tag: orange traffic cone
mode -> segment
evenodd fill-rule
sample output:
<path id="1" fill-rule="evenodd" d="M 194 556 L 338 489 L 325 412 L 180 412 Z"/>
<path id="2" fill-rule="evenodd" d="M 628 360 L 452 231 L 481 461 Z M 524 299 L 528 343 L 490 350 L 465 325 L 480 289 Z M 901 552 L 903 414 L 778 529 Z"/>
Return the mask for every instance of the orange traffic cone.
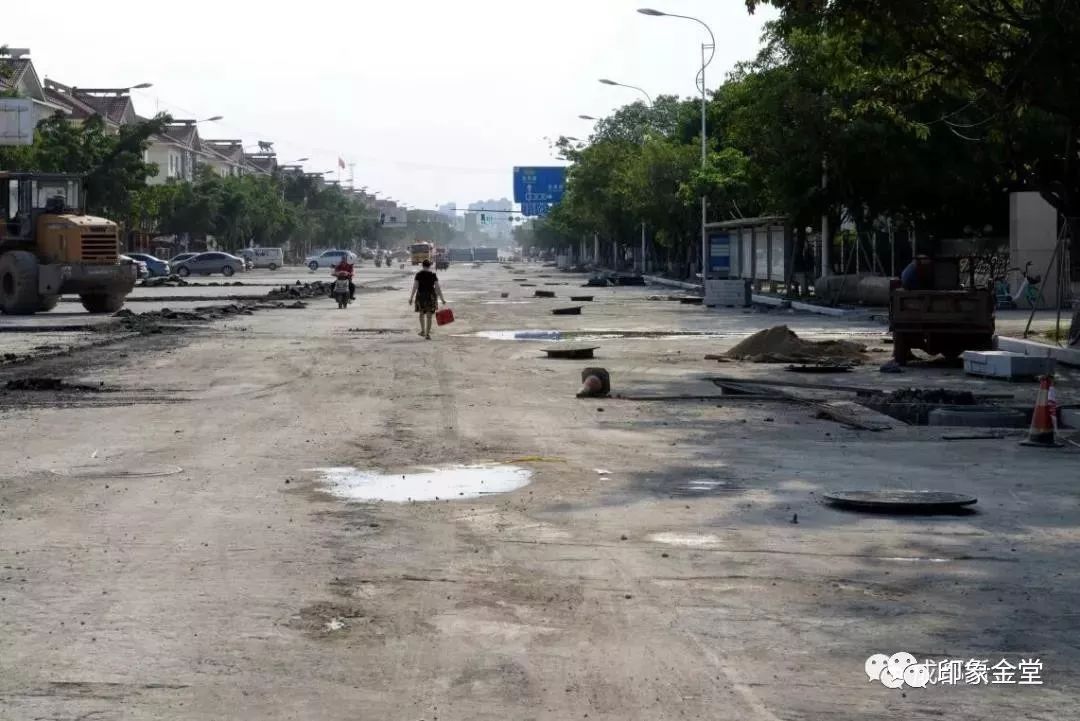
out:
<path id="1" fill-rule="evenodd" d="M 1021 442 L 1022 445 L 1040 447 L 1059 447 L 1063 445 L 1056 440 L 1057 410 L 1056 397 L 1052 375 L 1042 376 L 1029 431 L 1028 438 Z"/>

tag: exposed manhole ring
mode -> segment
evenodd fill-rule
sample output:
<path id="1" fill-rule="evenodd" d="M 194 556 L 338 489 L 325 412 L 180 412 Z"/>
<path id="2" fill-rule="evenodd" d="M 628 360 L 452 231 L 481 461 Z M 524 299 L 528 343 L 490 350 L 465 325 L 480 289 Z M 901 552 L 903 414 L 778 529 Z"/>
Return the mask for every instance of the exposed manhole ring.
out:
<path id="1" fill-rule="evenodd" d="M 1005 408 L 981 406 L 957 406 L 948 408 L 940 408 L 930 411 L 928 418 L 928 425 L 935 426 L 1001 428 L 1022 428 L 1027 426 L 1028 418 L 1025 413 L 1018 410 Z"/>
<path id="2" fill-rule="evenodd" d="M 76 466 L 65 468 L 50 469 L 50 472 L 56 475 L 77 478 L 87 478 L 91 479 L 106 478 L 159 477 L 179 474 L 183 471 L 182 467 L 165 465 L 159 466 L 142 466 L 136 469 L 112 467 L 101 465 L 91 465 L 87 466 Z"/>
<path id="3" fill-rule="evenodd" d="M 902 513 L 934 513 L 963 511 L 978 501 L 975 497 L 964 494 L 925 490 L 883 490 L 877 491 L 857 490 L 831 491 L 824 494 L 825 500 L 838 507 L 859 510 Z"/>

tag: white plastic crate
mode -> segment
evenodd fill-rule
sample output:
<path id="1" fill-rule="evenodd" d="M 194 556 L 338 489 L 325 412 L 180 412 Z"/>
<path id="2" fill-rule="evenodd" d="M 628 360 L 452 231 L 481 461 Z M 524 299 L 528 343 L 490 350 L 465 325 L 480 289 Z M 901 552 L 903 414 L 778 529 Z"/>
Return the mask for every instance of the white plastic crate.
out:
<path id="1" fill-rule="evenodd" d="M 1054 372 L 1054 362 L 1052 358 L 1029 356 L 1007 351 L 964 351 L 963 356 L 965 373 L 978 376 L 1007 379 L 1030 378 Z"/>

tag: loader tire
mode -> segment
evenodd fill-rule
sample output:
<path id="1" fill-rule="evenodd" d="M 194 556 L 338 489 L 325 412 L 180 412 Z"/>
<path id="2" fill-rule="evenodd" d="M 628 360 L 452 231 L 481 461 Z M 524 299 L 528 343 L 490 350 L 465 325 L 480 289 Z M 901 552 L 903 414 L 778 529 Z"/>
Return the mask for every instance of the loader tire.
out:
<path id="1" fill-rule="evenodd" d="M 57 305 L 60 299 L 60 295 L 39 295 L 39 303 L 38 312 L 47 312 L 53 310 Z"/>
<path id="2" fill-rule="evenodd" d="M 32 253 L 25 251 L 13 251 L 0 255 L 0 312 L 11 315 L 30 315 L 41 309 L 41 298 L 38 293 L 38 260 Z"/>
<path id="3" fill-rule="evenodd" d="M 116 294 L 98 293 L 90 293 L 80 295 L 80 299 L 85 309 L 91 313 L 111 313 L 119 310 L 124 306 L 125 296 Z"/>

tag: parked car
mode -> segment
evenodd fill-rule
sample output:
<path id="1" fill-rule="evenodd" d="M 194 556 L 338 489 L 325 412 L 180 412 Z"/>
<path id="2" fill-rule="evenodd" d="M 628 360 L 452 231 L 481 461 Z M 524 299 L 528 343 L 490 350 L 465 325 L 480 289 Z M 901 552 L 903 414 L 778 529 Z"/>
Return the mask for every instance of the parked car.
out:
<path id="1" fill-rule="evenodd" d="M 150 277 L 150 275 L 147 264 L 144 262 L 127 255 L 120 255 L 118 259 L 122 262 L 126 262 L 134 264 L 137 266 L 137 275 L 138 279 L 144 279 Z"/>
<path id="2" fill-rule="evenodd" d="M 305 263 L 312 272 L 321 268 L 333 268 L 341 262 L 342 258 L 348 256 L 351 262 L 356 264 L 357 260 L 356 254 L 350 251 L 336 250 L 327 250 L 320 254 L 306 258 Z"/>
<path id="3" fill-rule="evenodd" d="M 171 272 L 174 273 L 177 271 L 177 266 L 184 261 L 194 257 L 199 254 L 192 252 L 184 252 L 186 253 L 181 253 L 175 256 L 168 261 Z"/>
<path id="4" fill-rule="evenodd" d="M 284 254 L 282 248 L 268 247 L 265 248 L 259 247 L 241 249 L 240 254 L 247 260 L 251 260 L 254 268 L 267 268 L 273 271 L 278 269 L 284 265 Z"/>
<path id="5" fill-rule="evenodd" d="M 145 264 L 149 273 L 150 277 L 168 276 L 171 272 L 170 267 L 168 262 L 149 254 L 141 253 L 129 253 L 128 256 Z"/>
<path id="6" fill-rule="evenodd" d="M 226 276 L 231 276 L 238 272 L 242 272 L 246 269 L 244 260 L 237 256 L 222 252 L 212 251 L 198 254 L 182 261 L 175 268 L 177 274 L 185 277 L 192 274 L 208 275 L 214 273 L 220 273 Z"/>

